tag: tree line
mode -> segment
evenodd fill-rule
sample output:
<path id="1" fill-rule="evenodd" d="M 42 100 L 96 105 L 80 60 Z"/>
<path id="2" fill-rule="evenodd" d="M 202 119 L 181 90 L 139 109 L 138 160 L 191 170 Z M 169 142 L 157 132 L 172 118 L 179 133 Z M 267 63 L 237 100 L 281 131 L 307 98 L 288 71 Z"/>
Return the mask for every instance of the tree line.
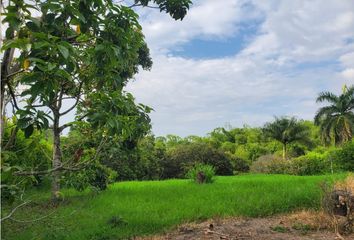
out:
<path id="1" fill-rule="evenodd" d="M 63 166 L 77 166 L 76 172 L 64 169 L 61 173 L 60 182 L 62 186 L 83 190 L 90 186 L 103 191 L 110 182 L 132 180 L 157 180 L 173 178 L 185 178 L 188 171 L 198 164 L 210 165 L 214 168 L 217 175 L 231 175 L 249 172 L 294 174 L 303 175 L 323 174 L 335 171 L 354 171 L 354 141 L 352 141 L 353 121 L 353 112 L 354 86 L 344 89 L 343 93 L 338 96 L 328 93 L 321 93 L 318 98 L 319 102 L 324 100 L 324 96 L 330 95 L 329 104 L 319 109 L 314 121 L 296 119 L 295 117 L 277 117 L 271 122 L 265 123 L 263 127 L 256 127 L 244 126 L 240 128 L 224 127 L 217 128 L 203 137 L 197 136 L 180 137 L 176 135 L 171 135 L 155 137 L 151 132 L 139 130 L 138 134 L 133 135 L 129 138 L 123 138 L 119 135 L 113 135 L 98 126 L 94 128 L 89 124 L 81 124 L 71 128 L 68 136 L 61 136 Z M 8 176 L 8 186 L 13 186 L 17 182 L 21 181 L 30 187 L 46 184 L 51 178 L 47 175 L 29 173 L 45 171 L 50 168 L 53 141 L 52 130 L 40 131 L 36 129 L 30 137 L 26 138 L 25 131 L 17 131 L 16 140 L 9 149 L 3 152 L 4 163 L 9 164 L 9 169 L 4 176 Z M 17 124 L 8 120 L 4 143 L 8 143 L 12 135 L 11 129 Z M 12 197 L 4 189 L 4 197 Z M 337 102 L 331 101 L 337 98 Z"/>

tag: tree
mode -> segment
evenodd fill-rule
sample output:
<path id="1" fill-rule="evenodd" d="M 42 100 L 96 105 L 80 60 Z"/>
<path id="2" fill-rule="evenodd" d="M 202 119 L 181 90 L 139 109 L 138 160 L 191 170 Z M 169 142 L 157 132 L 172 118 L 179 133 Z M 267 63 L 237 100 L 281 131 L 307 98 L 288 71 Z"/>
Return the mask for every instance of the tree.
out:
<path id="1" fill-rule="evenodd" d="M 85 121 L 104 130 L 106 134 L 117 135 L 129 139 L 135 128 L 139 128 L 142 121 L 149 122 L 148 114 L 151 109 L 141 104 L 136 105 L 132 96 L 122 90 L 127 83 L 138 71 L 139 66 L 146 70 L 150 69 L 152 62 L 138 20 L 138 15 L 131 9 L 138 6 L 147 6 L 152 3 L 157 8 L 168 13 L 176 20 L 183 19 L 191 3 L 190 0 L 175 1 L 163 0 L 135 0 L 133 5 L 128 7 L 110 0 L 50 0 L 46 1 L 34 0 L 30 1 L 18 0 L 10 0 L 5 8 L 3 23 L 7 24 L 6 35 L 2 51 L 4 51 L 1 68 L 2 72 L 1 79 L 1 113 L 4 113 L 6 96 L 10 96 L 18 117 L 17 126 L 24 131 L 27 137 L 31 135 L 35 129 L 51 129 L 53 133 L 53 151 L 52 168 L 47 171 L 52 174 L 52 196 L 55 201 L 60 190 L 60 170 L 75 170 L 77 166 L 64 166 L 62 162 L 62 153 L 60 136 L 64 129 L 71 127 Z M 61 124 L 62 117 L 75 109 L 79 109 L 74 122 Z M 17 104 L 19 96 L 24 106 Z M 15 58 L 15 51 L 19 52 L 19 56 Z M 36 12 L 36 16 L 32 16 L 32 12 Z M 2 114 L 1 119 L 5 118 Z"/>
<path id="2" fill-rule="evenodd" d="M 183 178 L 188 170 L 196 164 L 199 163 L 211 165 L 215 168 L 216 174 L 221 175 L 232 175 L 233 171 L 232 165 L 230 160 L 226 154 L 220 150 L 216 149 L 207 143 L 197 142 L 195 143 L 185 143 L 177 145 L 172 148 L 168 149 L 166 155 L 166 159 L 162 162 L 163 170 L 162 178 Z"/>
<path id="3" fill-rule="evenodd" d="M 353 135 L 354 121 L 354 84 L 348 88 L 344 86 L 342 94 L 338 96 L 330 92 L 321 92 L 317 98 L 318 103 L 326 102 L 330 104 L 323 107 L 318 110 L 314 118 L 315 124 L 320 126 L 321 135 L 324 142 L 328 143 L 332 142 L 336 145 L 341 144 L 347 142 L 351 140 Z"/>
<path id="4" fill-rule="evenodd" d="M 276 117 L 274 122 L 266 123 L 263 128 L 264 134 L 269 137 L 280 142 L 283 146 L 283 159 L 287 159 L 287 146 L 292 143 L 297 142 L 301 142 L 305 143 L 309 142 L 309 130 L 307 126 L 301 121 L 296 120 L 294 117 L 290 118 L 284 117 L 279 117 L 281 118 Z"/>

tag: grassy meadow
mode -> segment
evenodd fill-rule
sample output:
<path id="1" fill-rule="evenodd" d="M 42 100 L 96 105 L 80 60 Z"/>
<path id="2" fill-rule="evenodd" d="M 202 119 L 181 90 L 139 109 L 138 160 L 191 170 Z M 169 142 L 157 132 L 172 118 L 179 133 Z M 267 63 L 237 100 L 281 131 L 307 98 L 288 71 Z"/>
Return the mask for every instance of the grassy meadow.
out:
<path id="1" fill-rule="evenodd" d="M 31 193 L 36 198 L 31 204 L 15 212 L 14 219 L 21 221 L 38 220 L 31 223 L 8 221 L 3 225 L 2 234 L 4 239 L 16 239 L 20 240 L 37 239 L 70 239 L 75 240 L 98 239 L 125 239 L 137 236 L 154 234 L 166 231 L 181 223 L 193 221 L 199 221 L 218 216 L 240 216 L 257 217 L 289 212 L 298 209 L 319 209 L 321 193 L 320 186 L 321 182 L 344 178 L 344 174 L 339 175 L 311 176 L 270 175 L 245 175 L 226 177 L 216 177 L 215 182 L 211 184 L 198 185 L 188 180 L 142 181 L 121 182 L 110 185 L 107 190 L 99 194 L 89 191 L 79 193 L 72 190 L 64 190 L 64 202 L 57 209 L 48 205 L 49 191 Z"/>

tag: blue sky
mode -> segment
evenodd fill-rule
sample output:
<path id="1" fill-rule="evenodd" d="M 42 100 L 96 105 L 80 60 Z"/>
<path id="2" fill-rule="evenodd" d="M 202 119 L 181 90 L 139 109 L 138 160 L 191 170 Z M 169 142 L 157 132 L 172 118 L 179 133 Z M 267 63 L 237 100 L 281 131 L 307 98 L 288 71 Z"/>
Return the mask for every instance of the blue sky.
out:
<path id="1" fill-rule="evenodd" d="M 155 111 L 151 115 L 153 126 L 153 131 L 156 135 L 177 134 L 182 136 L 195 135 L 205 135 L 213 129 L 228 124 L 237 127 L 244 125 L 259 126 L 279 115 L 295 116 L 304 119 L 312 119 L 319 105 L 315 103 L 316 95 L 321 91 L 328 90 L 339 94 L 343 84 L 354 84 L 354 0 L 328 0 L 324 5 L 322 0 L 305 1 L 269 0 L 265 1 L 239 0 L 204 0 L 195 2 L 183 21 L 174 21 L 167 15 L 151 9 L 139 9 L 140 18 L 154 63 L 152 70 L 140 72 L 127 88 L 136 97 L 137 101 L 153 107 Z"/>
<path id="2" fill-rule="evenodd" d="M 247 44 L 253 37 L 257 36 L 257 32 L 262 22 L 260 21 L 250 21 L 239 25 L 237 33 L 236 33 L 228 37 L 222 38 L 224 37 L 218 38 L 217 36 L 211 37 L 203 36 L 194 38 L 189 41 L 175 46 L 174 48 L 170 49 L 170 53 L 174 55 L 186 58 L 201 59 L 209 59 L 218 58 L 231 57 L 238 53 L 247 46 Z"/>

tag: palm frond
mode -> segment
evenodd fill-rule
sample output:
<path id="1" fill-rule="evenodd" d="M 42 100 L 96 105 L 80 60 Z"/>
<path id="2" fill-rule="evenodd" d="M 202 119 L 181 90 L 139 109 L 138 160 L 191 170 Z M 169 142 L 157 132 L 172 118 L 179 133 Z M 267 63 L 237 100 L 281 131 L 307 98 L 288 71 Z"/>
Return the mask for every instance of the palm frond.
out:
<path id="1" fill-rule="evenodd" d="M 339 112 L 340 111 L 336 106 L 330 105 L 332 106 L 328 106 L 320 108 L 317 112 L 314 119 L 315 124 L 318 125 L 320 124 L 321 120 L 325 119 L 328 116 L 330 116 L 334 114 Z"/>
<path id="2" fill-rule="evenodd" d="M 317 96 L 316 102 L 323 102 L 325 101 L 335 104 L 338 102 L 339 98 L 339 97 L 334 94 L 330 92 L 321 92 L 318 97 Z"/>

